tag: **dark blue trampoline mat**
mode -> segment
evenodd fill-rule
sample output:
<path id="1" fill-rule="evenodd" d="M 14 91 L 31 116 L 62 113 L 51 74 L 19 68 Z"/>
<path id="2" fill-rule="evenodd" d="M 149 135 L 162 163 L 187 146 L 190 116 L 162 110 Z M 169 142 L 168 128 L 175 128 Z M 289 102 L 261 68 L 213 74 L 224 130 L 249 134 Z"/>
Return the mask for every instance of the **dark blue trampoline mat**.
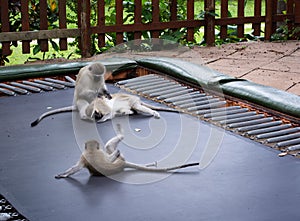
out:
<path id="1" fill-rule="evenodd" d="M 224 132 L 219 151 L 216 156 L 208 167 L 200 171 L 194 168 L 185 169 L 158 181 L 140 185 L 119 182 L 105 177 L 90 177 L 86 170 L 80 172 L 69 179 L 55 180 L 54 175 L 66 169 L 79 159 L 80 153 L 75 137 L 72 124 L 72 115 L 68 113 L 50 117 L 42 121 L 37 127 L 31 128 L 29 123 L 50 106 L 56 108 L 72 104 L 73 89 L 60 91 L 16 97 L 5 97 L 0 99 L 1 128 L 0 159 L 0 193 L 22 214 L 30 220 L 175 220 L 298 220 L 300 216 L 299 211 L 300 195 L 299 160 L 290 156 L 279 158 L 275 150 L 229 132 Z M 127 142 L 120 143 L 119 148 L 129 161 L 140 163 L 147 163 L 156 160 L 164 160 L 175 148 L 188 148 L 190 144 L 195 145 L 189 161 L 199 161 L 211 136 L 211 130 L 222 130 L 190 116 L 182 116 L 176 113 L 161 112 L 161 118 L 167 130 L 155 147 L 145 150 L 131 148 Z M 130 131 L 125 130 L 125 138 L 131 135 L 147 137 L 156 124 L 152 124 L 156 120 L 149 117 L 137 115 L 129 118 L 130 126 Z M 113 122 L 106 122 L 97 126 L 99 133 L 104 142 L 114 136 Z M 110 84 L 109 90 L 113 92 L 119 90 Z M 130 171 L 123 176 L 132 176 Z M 150 176 L 142 172 L 141 176 Z M 142 130 L 137 133 L 136 128 Z"/>

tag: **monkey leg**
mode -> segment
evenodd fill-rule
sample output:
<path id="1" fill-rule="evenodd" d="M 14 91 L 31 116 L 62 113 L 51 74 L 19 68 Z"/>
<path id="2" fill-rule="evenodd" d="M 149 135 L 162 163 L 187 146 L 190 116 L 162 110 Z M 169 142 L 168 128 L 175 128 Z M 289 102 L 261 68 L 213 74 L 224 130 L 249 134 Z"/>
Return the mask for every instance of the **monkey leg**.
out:
<path id="1" fill-rule="evenodd" d="M 80 160 L 79 162 L 70 168 L 68 169 L 64 172 L 55 176 L 55 178 L 59 179 L 60 178 L 65 178 L 79 171 L 84 167 L 84 163 Z"/>
<path id="2" fill-rule="evenodd" d="M 120 158 L 120 154 L 121 155 L 119 150 L 115 150 L 112 154 L 109 155 L 109 160 L 112 164 L 119 156 Z"/>
<path id="3" fill-rule="evenodd" d="M 115 150 L 116 151 L 117 146 L 124 138 L 125 137 L 121 134 L 118 134 L 118 135 L 110 139 L 106 144 L 104 148 L 104 149 L 108 154 L 112 154 Z"/>
<path id="4" fill-rule="evenodd" d="M 132 108 L 137 111 L 140 112 L 147 114 L 149 114 L 153 116 L 158 119 L 159 117 L 160 119 L 160 116 L 158 112 L 154 110 L 152 110 L 152 109 L 142 105 L 143 104 L 141 104 L 137 102 L 133 105 L 133 107 Z"/>
<path id="5" fill-rule="evenodd" d="M 92 118 L 86 115 L 87 110 L 90 104 L 85 100 L 81 99 L 79 99 L 78 101 L 77 99 L 76 105 L 80 115 L 80 118 L 84 120 L 92 120 Z"/>

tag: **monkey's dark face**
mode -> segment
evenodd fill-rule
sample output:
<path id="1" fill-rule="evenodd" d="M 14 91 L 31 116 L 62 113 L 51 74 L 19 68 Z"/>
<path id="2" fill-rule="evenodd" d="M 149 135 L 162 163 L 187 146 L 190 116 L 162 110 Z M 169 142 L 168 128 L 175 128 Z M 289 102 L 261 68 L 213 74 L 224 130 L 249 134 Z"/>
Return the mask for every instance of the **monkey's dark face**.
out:
<path id="1" fill-rule="evenodd" d="M 90 140 L 92 141 L 87 141 L 85 144 L 85 150 L 89 151 L 93 151 L 98 150 L 100 149 L 99 144 L 96 140 Z"/>

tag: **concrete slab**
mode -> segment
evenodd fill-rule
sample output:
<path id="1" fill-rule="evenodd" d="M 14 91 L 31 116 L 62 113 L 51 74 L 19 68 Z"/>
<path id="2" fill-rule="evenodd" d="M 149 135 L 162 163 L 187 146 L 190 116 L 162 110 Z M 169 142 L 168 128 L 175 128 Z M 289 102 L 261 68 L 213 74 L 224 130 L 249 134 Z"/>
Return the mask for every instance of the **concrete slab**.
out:
<path id="1" fill-rule="evenodd" d="M 263 66 L 262 69 L 272 70 L 276 70 L 281 72 L 296 73 L 300 73 L 300 57 L 296 56 L 286 56 L 276 61 Z M 300 79 L 300 74 L 299 76 L 299 81 Z"/>
<path id="2" fill-rule="evenodd" d="M 300 75 L 296 73 L 288 73 L 279 71 L 267 70 L 263 70 L 259 69 L 251 72 L 243 77 L 242 78 L 242 79 L 246 79 L 252 81 L 256 83 L 274 87 L 285 91 L 287 90 L 299 82 L 299 79 Z"/>

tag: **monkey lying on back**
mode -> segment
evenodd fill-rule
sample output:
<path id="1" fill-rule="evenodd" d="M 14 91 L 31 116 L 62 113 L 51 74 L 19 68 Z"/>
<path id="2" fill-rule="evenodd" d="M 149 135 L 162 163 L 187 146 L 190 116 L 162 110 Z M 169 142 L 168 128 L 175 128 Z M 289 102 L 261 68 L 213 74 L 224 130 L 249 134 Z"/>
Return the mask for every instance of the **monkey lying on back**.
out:
<path id="1" fill-rule="evenodd" d="M 96 140 L 92 140 L 85 142 L 85 149 L 82 154 L 79 161 L 75 165 L 68 169 L 64 172 L 55 176 L 55 178 L 65 178 L 79 171 L 83 168 L 87 168 L 91 175 L 102 175 L 107 176 L 115 174 L 123 171 L 128 168 L 145 171 L 160 172 L 165 172 L 178 169 L 199 165 L 199 163 L 195 163 L 185 164 L 178 166 L 163 168 L 153 168 L 149 166 L 156 166 L 156 163 L 152 164 L 146 165 L 145 166 L 132 163 L 126 161 L 124 157 L 121 155 L 119 150 L 117 150 L 117 146 L 124 137 L 120 129 L 120 125 L 118 125 L 119 130 L 117 135 L 108 141 L 103 149 Z"/>
<path id="2" fill-rule="evenodd" d="M 148 114 L 156 118 L 160 118 L 159 114 L 156 110 L 174 112 L 178 112 L 177 110 L 170 108 L 153 106 L 145 103 L 141 101 L 139 97 L 133 95 L 127 94 L 117 93 L 111 95 L 111 99 L 103 97 L 98 97 L 93 100 L 85 109 L 85 113 L 88 117 L 88 119 L 92 119 L 95 115 L 99 116 L 98 119 L 99 122 L 103 122 L 109 119 L 111 119 L 117 116 L 124 115 L 129 115 L 134 113 L 134 111 L 143 113 Z M 69 107 L 61 108 L 49 111 L 43 114 L 36 120 L 31 124 L 32 127 L 37 125 L 42 119 L 48 116 L 64 112 L 69 112 L 75 110 L 72 106 Z"/>
<path id="3" fill-rule="evenodd" d="M 78 110 L 80 115 L 81 119 L 86 119 L 91 120 L 90 116 L 87 115 L 87 110 L 93 100 L 99 96 L 107 96 L 108 98 L 112 98 L 108 92 L 105 83 L 104 75 L 106 71 L 105 66 L 98 62 L 99 63 L 93 63 L 82 68 L 80 70 L 77 76 L 75 87 L 74 96 L 74 105 L 47 112 L 43 114 L 35 121 L 31 125 L 32 127 L 37 125 L 41 119 L 47 116 L 58 113 L 57 111 L 62 112 L 67 112 L 75 110 Z"/>

